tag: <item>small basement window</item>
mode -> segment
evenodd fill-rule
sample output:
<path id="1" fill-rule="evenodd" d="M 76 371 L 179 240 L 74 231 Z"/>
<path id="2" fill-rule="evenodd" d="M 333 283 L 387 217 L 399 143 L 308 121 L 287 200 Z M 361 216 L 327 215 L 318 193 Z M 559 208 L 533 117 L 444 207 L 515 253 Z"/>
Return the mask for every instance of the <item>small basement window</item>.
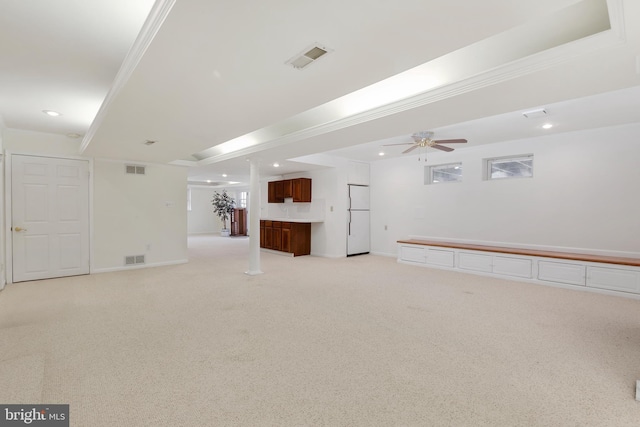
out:
<path id="1" fill-rule="evenodd" d="M 436 165 L 425 167 L 425 184 L 435 184 L 453 182 L 462 182 L 462 163 L 450 163 L 452 164 Z"/>
<path id="2" fill-rule="evenodd" d="M 523 156 L 506 157 L 487 159 L 485 164 L 486 170 L 485 178 L 488 180 L 510 178 L 520 178 L 533 177 L 533 155 L 521 155 Z"/>

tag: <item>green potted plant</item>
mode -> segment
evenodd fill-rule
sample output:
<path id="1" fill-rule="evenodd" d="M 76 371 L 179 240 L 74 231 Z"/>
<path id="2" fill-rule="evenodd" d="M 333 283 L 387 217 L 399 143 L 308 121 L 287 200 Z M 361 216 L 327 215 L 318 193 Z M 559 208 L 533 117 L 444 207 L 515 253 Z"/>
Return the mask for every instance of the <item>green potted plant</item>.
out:
<path id="1" fill-rule="evenodd" d="M 226 222 L 230 217 L 233 212 L 235 207 L 235 201 L 227 193 L 225 188 L 221 193 L 217 191 L 214 194 L 212 201 L 213 209 L 215 214 L 222 220 L 223 224 L 223 228 L 221 231 L 221 236 L 230 236 L 230 230 L 226 227 Z"/>

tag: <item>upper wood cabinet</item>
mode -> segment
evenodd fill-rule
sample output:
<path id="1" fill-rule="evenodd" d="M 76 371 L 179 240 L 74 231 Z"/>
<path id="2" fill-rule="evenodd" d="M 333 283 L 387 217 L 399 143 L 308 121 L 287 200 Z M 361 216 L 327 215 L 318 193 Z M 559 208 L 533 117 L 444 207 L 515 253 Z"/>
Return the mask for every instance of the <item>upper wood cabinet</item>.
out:
<path id="1" fill-rule="evenodd" d="M 311 188 L 312 186 L 312 180 L 308 178 L 297 178 L 293 179 L 268 182 L 268 203 L 284 203 L 284 198 L 292 198 L 294 202 L 311 202 L 312 196 Z"/>
<path id="2" fill-rule="evenodd" d="M 286 180 L 282 181 L 283 187 L 283 194 L 284 198 L 292 198 L 293 196 L 293 180 L 287 179 L 289 180 Z"/>
<path id="3" fill-rule="evenodd" d="M 292 180 L 292 196 L 294 202 L 311 202 L 312 196 L 312 190 L 311 179 L 307 178 L 298 178 Z"/>

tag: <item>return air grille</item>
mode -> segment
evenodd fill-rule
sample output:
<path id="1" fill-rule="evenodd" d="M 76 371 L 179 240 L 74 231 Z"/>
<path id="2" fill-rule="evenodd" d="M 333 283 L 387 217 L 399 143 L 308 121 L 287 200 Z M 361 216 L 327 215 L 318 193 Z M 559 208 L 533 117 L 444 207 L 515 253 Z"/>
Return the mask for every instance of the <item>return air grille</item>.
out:
<path id="1" fill-rule="evenodd" d="M 146 168 L 145 166 L 133 165 L 126 165 L 125 168 L 126 173 L 129 174 L 145 175 L 146 173 Z"/>
<path id="2" fill-rule="evenodd" d="M 125 265 L 127 266 L 131 265 L 144 264 L 145 262 L 145 255 L 133 255 L 129 256 L 125 256 Z"/>
<path id="3" fill-rule="evenodd" d="M 303 52 L 296 55 L 287 61 L 286 63 L 292 66 L 297 69 L 301 69 L 307 66 L 313 62 L 317 60 L 329 52 L 329 49 L 326 48 L 317 44 L 314 44 L 303 51 Z"/>

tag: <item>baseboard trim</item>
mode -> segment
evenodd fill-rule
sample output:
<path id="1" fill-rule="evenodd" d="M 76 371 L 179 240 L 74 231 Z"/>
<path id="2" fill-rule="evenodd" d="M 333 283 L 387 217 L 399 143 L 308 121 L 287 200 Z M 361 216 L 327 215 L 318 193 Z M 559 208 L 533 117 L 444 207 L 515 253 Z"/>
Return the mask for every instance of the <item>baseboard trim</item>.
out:
<path id="1" fill-rule="evenodd" d="M 126 266 L 111 267 L 91 269 L 90 274 L 106 273 L 110 272 L 123 271 L 127 271 L 148 268 L 167 266 L 183 264 L 188 263 L 188 259 L 183 259 L 179 260 L 169 261 L 163 262 L 146 264 L 142 265 Z"/>

